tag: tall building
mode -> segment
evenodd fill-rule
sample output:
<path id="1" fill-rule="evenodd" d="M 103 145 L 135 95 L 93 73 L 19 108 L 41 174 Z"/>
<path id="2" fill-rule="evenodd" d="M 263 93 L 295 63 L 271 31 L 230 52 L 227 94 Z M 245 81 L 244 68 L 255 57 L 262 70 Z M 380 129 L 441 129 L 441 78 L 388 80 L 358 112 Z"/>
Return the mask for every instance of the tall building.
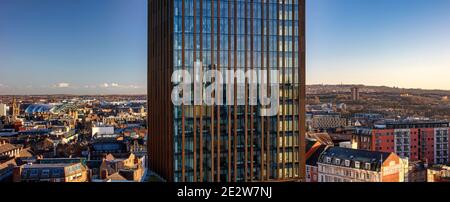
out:
<path id="1" fill-rule="evenodd" d="M 357 101 L 360 100 L 360 95 L 359 88 L 357 87 L 352 87 L 351 89 L 352 99 L 353 101 Z"/>
<path id="2" fill-rule="evenodd" d="M 450 144 L 449 140 L 450 136 L 449 132 L 450 128 L 448 121 L 420 120 L 401 120 L 399 121 L 383 121 L 375 123 L 375 125 L 371 127 L 361 127 L 356 129 L 356 133 L 353 137 L 353 141 L 357 142 L 359 149 L 363 149 L 375 151 L 389 152 L 393 152 L 402 157 L 408 158 L 409 160 L 414 161 L 420 160 L 432 164 L 446 164 L 449 162 Z"/>
<path id="3" fill-rule="evenodd" d="M 5 104 L 1 104 L 0 102 L 0 117 L 5 116 L 7 116 L 7 105 Z"/>
<path id="4" fill-rule="evenodd" d="M 149 119 L 149 139 L 148 147 L 150 168 L 168 181 L 184 182 L 216 181 L 253 181 L 304 180 L 305 174 L 305 6 L 305 0 L 250 0 L 246 1 L 236 0 L 149 0 L 149 67 L 148 71 Z M 176 106 L 171 101 L 172 91 L 175 85 L 172 81 L 172 72 L 179 70 L 193 72 L 194 66 L 204 72 L 212 69 L 221 70 L 241 70 L 245 72 L 249 70 L 279 70 L 279 111 L 275 116 L 264 116 L 264 107 L 252 105 L 248 98 L 258 92 L 248 84 L 258 78 L 247 77 L 244 85 L 227 86 L 236 96 L 236 88 L 245 86 L 245 104 L 239 105 L 236 98 L 230 105 L 207 105 L 201 104 Z M 214 92 L 214 98 L 227 93 L 226 89 Z M 207 84 L 201 82 L 202 88 Z"/>
<path id="5" fill-rule="evenodd" d="M 13 99 L 12 108 L 12 117 L 14 121 L 20 114 L 20 104 L 18 103 L 17 102 L 15 98 Z"/>

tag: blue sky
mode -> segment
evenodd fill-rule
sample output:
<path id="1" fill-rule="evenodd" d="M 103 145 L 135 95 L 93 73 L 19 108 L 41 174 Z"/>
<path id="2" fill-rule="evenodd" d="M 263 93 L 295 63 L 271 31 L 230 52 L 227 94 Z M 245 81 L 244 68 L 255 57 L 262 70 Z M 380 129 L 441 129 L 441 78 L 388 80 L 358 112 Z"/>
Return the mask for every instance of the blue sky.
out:
<path id="1" fill-rule="evenodd" d="M 433 89 L 450 89 L 450 0 L 307 0 L 307 84 L 330 84 L 351 83 Z"/>
<path id="2" fill-rule="evenodd" d="M 146 92 L 147 26 L 146 0 L 0 0 L 0 94 L 44 94 L 51 93 L 100 94 L 123 93 L 137 94 Z M 362 84 L 434 89 L 450 89 L 450 0 L 307 0 L 307 84 Z"/>
<path id="3" fill-rule="evenodd" d="M 98 94 L 125 93 L 130 94 L 146 93 L 147 51 L 147 8 L 146 0 L 0 0 L 0 94 L 44 94 L 51 93 Z"/>

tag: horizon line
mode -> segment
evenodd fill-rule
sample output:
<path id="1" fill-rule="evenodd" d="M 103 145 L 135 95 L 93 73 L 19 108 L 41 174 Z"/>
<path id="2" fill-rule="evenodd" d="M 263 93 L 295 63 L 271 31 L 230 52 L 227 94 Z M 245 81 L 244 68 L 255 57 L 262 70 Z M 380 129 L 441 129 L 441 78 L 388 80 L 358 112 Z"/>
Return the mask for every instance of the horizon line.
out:
<path id="1" fill-rule="evenodd" d="M 356 84 L 342 83 L 338 84 L 328 83 L 314 83 L 312 84 L 306 84 L 306 86 L 321 85 L 331 85 L 340 86 L 338 85 L 345 86 L 357 86 L 376 87 L 383 87 L 394 88 L 410 90 L 418 90 L 443 91 L 450 91 L 450 89 L 436 88 L 418 88 L 410 87 L 392 86 L 384 85 L 366 84 Z"/>

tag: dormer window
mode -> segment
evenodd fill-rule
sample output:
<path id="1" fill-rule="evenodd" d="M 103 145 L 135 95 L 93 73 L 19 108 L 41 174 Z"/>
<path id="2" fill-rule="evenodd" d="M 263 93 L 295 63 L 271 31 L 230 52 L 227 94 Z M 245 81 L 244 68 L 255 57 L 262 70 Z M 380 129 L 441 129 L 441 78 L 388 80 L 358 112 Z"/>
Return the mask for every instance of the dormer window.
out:
<path id="1" fill-rule="evenodd" d="M 369 163 L 365 163 L 365 169 L 370 170 L 371 168 L 371 164 Z"/>
<path id="2" fill-rule="evenodd" d="M 355 168 L 359 169 L 360 167 L 360 162 L 356 161 L 355 162 Z"/>
<path id="3" fill-rule="evenodd" d="M 326 157 L 326 161 L 327 163 L 331 163 L 331 158 L 330 157 Z"/>
<path id="4" fill-rule="evenodd" d="M 346 167 L 349 167 L 350 165 L 350 160 L 345 160 L 345 162 L 344 162 Z"/>
<path id="5" fill-rule="evenodd" d="M 335 163 L 336 165 L 340 165 L 341 164 L 341 160 L 339 159 L 335 159 Z"/>

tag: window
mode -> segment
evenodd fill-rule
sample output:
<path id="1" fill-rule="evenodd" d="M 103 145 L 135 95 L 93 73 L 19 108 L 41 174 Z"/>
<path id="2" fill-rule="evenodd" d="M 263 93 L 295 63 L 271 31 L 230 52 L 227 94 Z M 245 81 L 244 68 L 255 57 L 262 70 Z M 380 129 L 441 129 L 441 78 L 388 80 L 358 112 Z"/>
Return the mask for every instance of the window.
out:
<path id="1" fill-rule="evenodd" d="M 336 165 L 340 165 L 341 162 L 340 159 L 335 159 L 335 163 Z"/>
<path id="2" fill-rule="evenodd" d="M 26 178 L 27 174 L 27 170 L 23 170 L 22 175 L 22 177 Z"/>
<path id="3" fill-rule="evenodd" d="M 344 164 L 345 162 L 345 166 L 349 167 L 350 165 L 350 160 L 345 160 Z"/>
<path id="4" fill-rule="evenodd" d="M 365 169 L 370 170 L 371 168 L 371 167 L 370 163 L 365 163 Z"/>
<path id="5" fill-rule="evenodd" d="M 38 175 L 38 170 L 36 169 L 32 169 L 30 175 L 30 177 L 37 177 Z"/>
<path id="6" fill-rule="evenodd" d="M 55 177 L 60 177 L 61 173 L 59 169 L 53 169 L 52 172 L 52 176 Z"/>
<path id="7" fill-rule="evenodd" d="M 331 158 L 330 157 L 326 157 L 326 161 L 327 163 L 331 163 Z"/>
<path id="8" fill-rule="evenodd" d="M 356 161 L 355 162 L 355 168 L 359 169 L 360 167 L 360 162 Z"/>
<path id="9" fill-rule="evenodd" d="M 45 169 L 43 170 L 42 171 L 42 177 L 48 178 L 49 176 L 50 170 L 46 169 Z"/>

